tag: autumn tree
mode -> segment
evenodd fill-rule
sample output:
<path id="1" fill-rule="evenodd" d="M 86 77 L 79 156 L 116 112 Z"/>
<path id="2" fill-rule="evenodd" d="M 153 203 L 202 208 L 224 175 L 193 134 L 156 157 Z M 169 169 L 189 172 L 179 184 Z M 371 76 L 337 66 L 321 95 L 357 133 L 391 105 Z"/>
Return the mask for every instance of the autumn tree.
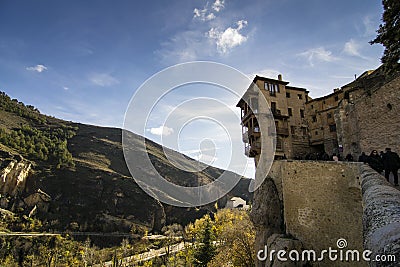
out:
<path id="1" fill-rule="evenodd" d="M 390 73 L 400 69 L 399 65 L 400 55 L 400 1 L 396 0 L 383 0 L 382 2 L 384 10 L 382 17 L 383 22 L 379 27 L 377 31 L 377 36 L 374 40 L 370 41 L 370 44 L 374 44 L 381 43 L 385 48 L 384 53 L 381 60 L 385 67 L 385 72 Z"/>
<path id="2" fill-rule="evenodd" d="M 217 254 L 209 265 L 209 267 L 226 266 L 236 266 L 249 267 L 254 266 L 255 260 L 255 249 L 254 245 L 255 239 L 255 230 L 247 211 L 234 209 L 223 209 L 216 213 L 214 222 L 218 244 L 217 249 Z"/>

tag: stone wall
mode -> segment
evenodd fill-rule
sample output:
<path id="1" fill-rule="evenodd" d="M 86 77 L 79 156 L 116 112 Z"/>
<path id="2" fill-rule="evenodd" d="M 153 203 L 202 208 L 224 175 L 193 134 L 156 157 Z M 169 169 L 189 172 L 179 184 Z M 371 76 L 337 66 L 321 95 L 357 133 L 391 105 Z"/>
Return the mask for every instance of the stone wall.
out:
<path id="1" fill-rule="evenodd" d="M 385 179 L 385 178 L 374 171 L 368 165 L 361 165 L 361 181 L 363 201 L 363 219 L 364 241 L 364 248 L 373 251 L 371 259 L 375 258 L 375 255 L 394 255 L 397 261 L 381 263 L 372 261 L 370 266 L 399 266 L 400 256 L 400 191 L 392 187 Z"/>
<path id="2" fill-rule="evenodd" d="M 364 151 L 367 155 L 374 149 L 382 152 L 387 147 L 391 147 L 393 151 L 400 153 L 400 140 L 399 136 L 400 130 L 400 76 L 376 89 L 361 89 L 350 92 L 347 99 L 343 99 L 335 113 L 335 120 L 337 124 L 338 143 L 343 145 L 343 155 L 350 153 L 354 156 L 358 157 Z"/>
<path id="3" fill-rule="evenodd" d="M 345 238 L 348 242 L 349 248 L 358 249 L 362 249 L 362 227 L 361 216 L 362 212 L 361 197 L 359 182 L 358 164 L 352 163 L 320 162 L 315 162 L 295 161 L 283 163 L 281 167 L 283 176 L 282 180 L 284 211 L 284 217 L 287 233 L 292 235 L 303 242 L 306 248 L 311 248 L 317 250 L 326 249 L 330 247 L 336 247 L 336 241 L 340 238 Z"/>
<path id="4" fill-rule="evenodd" d="M 305 249 L 312 249 L 319 251 L 331 247 L 335 249 L 337 240 L 342 237 L 348 241 L 348 249 L 357 249 L 362 251 L 362 204 L 359 177 L 359 163 L 302 161 L 284 161 L 274 161 L 267 178 L 254 195 L 254 201 L 252 216 L 257 231 L 256 238 L 256 251 L 264 248 L 272 234 L 283 234 L 296 242 L 301 241 Z M 336 262 L 323 262 L 323 266 L 335 266 Z M 259 262 L 257 266 L 280 266 Z M 354 263 L 350 266 L 366 266 L 362 263 Z M 294 247 L 300 247 L 297 243 Z"/>

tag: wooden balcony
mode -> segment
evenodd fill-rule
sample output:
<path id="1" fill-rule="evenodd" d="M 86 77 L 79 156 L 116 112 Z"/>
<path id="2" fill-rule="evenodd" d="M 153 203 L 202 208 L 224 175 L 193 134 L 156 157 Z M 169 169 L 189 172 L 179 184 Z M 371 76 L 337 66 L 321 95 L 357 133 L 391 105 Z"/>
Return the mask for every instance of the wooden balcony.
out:
<path id="1" fill-rule="evenodd" d="M 276 135 L 289 136 L 289 128 L 285 127 L 275 127 L 275 133 Z M 273 133 L 273 131 L 274 128 L 273 127 L 269 127 L 269 132 L 267 133 L 271 136 L 275 135 Z"/>
<path id="2" fill-rule="evenodd" d="M 276 127 L 276 131 L 277 135 L 280 135 L 289 136 L 289 128 L 285 127 Z"/>
<path id="3" fill-rule="evenodd" d="M 243 133 L 242 136 L 242 141 L 245 143 L 249 143 L 249 132 L 247 131 Z"/>
<path id="4" fill-rule="evenodd" d="M 278 109 L 271 109 L 271 112 L 274 118 L 278 119 L 289 118 L 289 116 L 288 115 L 284 115 L 280 112 L 282 111 Z"/>
<path id="5" fill-rule="evenodd" d="M 255 156 L 260 154 L 261 152 L 261 145 L 260 141 L 256 141 L 251 144 L 246 145 L 245 150 L 245 155 L 249 157 L 255 157 Z"/>

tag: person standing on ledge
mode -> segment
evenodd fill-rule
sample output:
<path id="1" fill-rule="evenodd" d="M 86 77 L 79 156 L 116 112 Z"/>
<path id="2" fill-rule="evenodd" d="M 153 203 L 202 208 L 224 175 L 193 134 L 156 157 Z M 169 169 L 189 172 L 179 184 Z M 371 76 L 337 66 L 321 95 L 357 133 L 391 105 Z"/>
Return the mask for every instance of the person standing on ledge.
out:
<path id="1" fill-rule="evenodd" d="M 400 185 L 398 183 L 398 170 L 400 167 L 400 158 L 398 154 L 394 152 L 391 151 L 391 148 L 386 148 L 386 151 L 383 156 L 383 160 L 385 172 L 385 177 L 389 182 L 389 176 L 392 171 L 394 178 L 394 185 L 396 186 Z"/>
<path id="2" fill-rule="evenodd" d="M 384 166 L 382 160 L 377 151 L 378 150 L 372 150 L 367 160 L 367 162 L 371 168 L 375 170 L 376 171 L 381 174 L 384 168 Z"/>

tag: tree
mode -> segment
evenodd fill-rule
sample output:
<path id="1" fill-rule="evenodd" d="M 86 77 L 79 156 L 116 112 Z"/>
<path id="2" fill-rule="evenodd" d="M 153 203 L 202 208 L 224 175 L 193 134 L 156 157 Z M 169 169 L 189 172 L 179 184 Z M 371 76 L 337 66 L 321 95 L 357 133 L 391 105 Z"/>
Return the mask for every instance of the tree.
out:
<path id="1" fill-rule="evenodd" d="M 212 223 L 210 218 L 207 216 L 205 219 L 205 223 L 200 240 L 200 243 L 197 251 L 195 252 L 194 257 L 194 266 L 205 267 L 206 267 L 208 263 L 212 260 L 215 254 L 215 247 L 213 243 Z"/>
<path id="2" fill-rule="evenodd" d="M 370 44 L 374 44 L 381 43 L 385 48 L 385 50 L 381 60 L 385 68 L 385 72 L 390 73 L 400 69 L 400 62 L 399 64 L 400 56 L 400 1 L 396 0 L 383 0 L 382 2 L 384 9 L 382 17 L 383 24 L 380 24 L 379 28 L 377 31 L 377 36 L 374 40 L 370 41 Z"/>
<path id="3" fill-rule="evenodd" d="M 208 266 L 210 267 L 225 266 L 233 266 L 250 267 L 254 266 L 255 258 L 255 250 L 254 246 L 255 236 L 255 228 L 250 220 L 248 212 L 243 210 L 229 209 L 224 209 L 218 211 L 215 215 L 215 225 L 218 244 L 216 256 Z"/>
<path id="4" fill-rule="evenodd" d="M 166 237 L 163 243 L 164 243 L 166 251 L 165 263 L 170 257 L 172 246 L 178 242 L 182 237 L 183 233 L 183 227 L 180 225 L 175 223 L 171 225 L 165 226 L 162 229 L 163 235 Z M 174 255 L 173 258 L 174 266 L 176 265 L 175 263 L 176 259 Z"/>

